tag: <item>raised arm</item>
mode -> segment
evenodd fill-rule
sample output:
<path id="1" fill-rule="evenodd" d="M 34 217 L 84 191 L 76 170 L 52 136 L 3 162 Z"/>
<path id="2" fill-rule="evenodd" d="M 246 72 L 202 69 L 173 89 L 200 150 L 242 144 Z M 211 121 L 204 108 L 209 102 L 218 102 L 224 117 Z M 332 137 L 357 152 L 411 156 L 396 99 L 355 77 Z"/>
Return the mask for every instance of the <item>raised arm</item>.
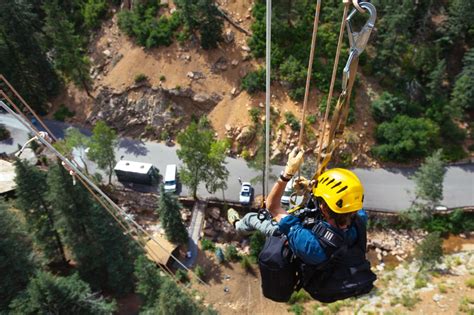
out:
<path id="1" fill-rule="evenodd" d="M 278 222 L 284 217 L 288 215 L 285 209 L 281 208 L 281 198 L 285 189 L 287 183 L 294 175 L 296 173 L 303 162 L 303 151 L 296 148 L 291 151 L 289 155 L 287 164 L 284 171 L 280 176 L 280 177 L 273 187 L 266 200 L 266 204 L 269 211 L 272 215 L 274 219 Z"/>

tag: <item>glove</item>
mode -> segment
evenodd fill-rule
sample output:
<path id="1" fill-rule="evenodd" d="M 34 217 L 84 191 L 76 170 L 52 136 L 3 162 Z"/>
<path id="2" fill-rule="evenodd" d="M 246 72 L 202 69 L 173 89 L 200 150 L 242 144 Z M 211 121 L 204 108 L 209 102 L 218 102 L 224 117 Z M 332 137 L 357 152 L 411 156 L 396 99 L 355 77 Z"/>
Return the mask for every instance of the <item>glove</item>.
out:
<path id="1" fill-rule="evenodd" d="M 284 174 L 285 177 L 290 178 L 297 172 L 303 162 L 303 158 L 304 152 L 296 147 L 290 152 L 288 159 L 285 169 Z"/>
<path id="2" fill-rule="evenodd" d="M 302 176 L 300 176 L 294 180 L 292 189 L 299 195 L 301 195 L 301 193 L 307 191 L 308 188 L 310 184 L 310 181 L 304 177 Z"/>

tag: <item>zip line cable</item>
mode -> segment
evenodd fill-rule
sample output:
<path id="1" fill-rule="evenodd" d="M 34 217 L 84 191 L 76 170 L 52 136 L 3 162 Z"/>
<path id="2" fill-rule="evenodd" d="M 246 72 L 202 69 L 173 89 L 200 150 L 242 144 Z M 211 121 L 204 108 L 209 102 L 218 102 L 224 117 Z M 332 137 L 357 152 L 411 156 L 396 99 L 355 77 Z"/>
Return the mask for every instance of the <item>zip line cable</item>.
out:
<path id="1" fill-rule="evenodd" d="M 271 91 L 271 26 L 272 4 L 272 0 L 267 0 L 266 3 L 266 108 L 265 131 L 265 159 L 264 182 L 264 190 L 263 194 L 265 198 L 269 193 L 269 183 L 270 145 L 270 107 L 271 97 L 270 99 Z"/>
<path id="2" fill-rule="evenodd" d="M 0 94 L 18 111 L 18 115 L 2 101 L 0 101 L 0 106 L 19 120 L 25 127 L 36 135 L 38 141 L 48 148 L 67 166 L 66 169 L 71 170 L 78 176 L 78 178 L 99 203 L 108 211 L 126 232 L 134 229 L 141 232 L 145 235 L 167 253 L 184 269 L 189 272 L 201 283 L 208 286 L 205 282 L 196 275 L 193 271 L 188 268 L 177 258 L 159 243 L 156 238 L 145 230 L 137 223 L 132 219 L 126 218 L 127 213 L 116 204 L 99 188 L 72 163 L 58 151 L 45 139 L 39 135 L 39 131 L 29 123 L 29 120 L 26 116 L 2 90 L 0 90 Z M 122 220 L 118 219 L 113 213 L 105 204 L 102 198 L 113 207 L 120 215 L 127 224 L 131 223 L 130 228 L 128 229 L 124 227 Z M 7 84 L 21 101 L 22 99 L 11 86 L 5 78 L 1 74 L 0 78 L 7 83 Z M 23 100 L 24 103 L 30 111 L 38 120 L 42 126 L 45 126 L 42 121 Z M 102 197 L 101 198 L 91 191 L 91 188 L 97 192 Z M 173 277 L 175 275 L 165 266 Z M 51 137 L 57 140 L 57 138 L 51 133 Z M 150 251 L 154 250 L 150 247 L 148 247 Z M 138 244 L 144 249 L 145 249 L 140 243 Z"/>

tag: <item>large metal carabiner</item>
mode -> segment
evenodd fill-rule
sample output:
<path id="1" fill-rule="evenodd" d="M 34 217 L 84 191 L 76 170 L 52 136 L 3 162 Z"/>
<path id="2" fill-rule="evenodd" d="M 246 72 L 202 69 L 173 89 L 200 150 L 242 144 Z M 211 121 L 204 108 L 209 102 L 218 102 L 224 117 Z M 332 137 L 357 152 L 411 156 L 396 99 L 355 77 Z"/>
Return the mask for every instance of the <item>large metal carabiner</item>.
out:
<path id="1" fill-rule="evenodd" d="M 347 17 L 345 21 L 350 45 L 350 52 L 349 57 L 344 68 L 342 85 L 343 91 L 347 91 L 346 90 L 350 75 L 350 67 L 354 59 L 362 54 L 366 47 L 371 33 L 374 27 L 377 16 L 377 12 L 375 6 L 368 2 L 362 2 L 358 4 L 369 13 L 369 18 L 366 23 L 359 32 L 354 32 L 352 25 L 351 20 L 357 11 L 357 9 L 353 9 Z"/>

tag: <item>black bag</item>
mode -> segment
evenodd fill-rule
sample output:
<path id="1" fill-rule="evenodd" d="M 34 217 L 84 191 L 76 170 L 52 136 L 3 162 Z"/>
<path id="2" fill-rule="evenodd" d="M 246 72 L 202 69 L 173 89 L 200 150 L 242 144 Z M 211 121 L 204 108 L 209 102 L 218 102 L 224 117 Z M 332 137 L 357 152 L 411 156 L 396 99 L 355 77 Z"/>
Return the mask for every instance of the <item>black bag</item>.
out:
<path id="1" fill-rule="evenodd" d="M 302 284 L 304 289 L 316 300 L 326 303 L 330 303 L 335 301 L 368 293 L 373 287 L 373 283 L 376 279 L 376 275 L 370 270 L 370 263 L 366 258 L 365 254 L 366 250 L 366 230 L 364 225 L 356 215 L 355 224 L 358 238 L 356 243 L 350 247 L 346 240 L 344 244 L 331 253 L 328 260 L 319 266 L 301 264 Z M 326 252 L 331 251 L 328 247 Z"/>
<path id="2" fill-rule="evenodd" d="M 261 276 L 262 290 L 265 297 L 277 302 L 287 302 L 291 296 L 296 286 L 298 280 L 297 273 L 298 267 L 293 254 L 287 243 L 287 239 L 285 235 L 273 236 L 268 237 L 258 259 L 260 272 Z"/>

